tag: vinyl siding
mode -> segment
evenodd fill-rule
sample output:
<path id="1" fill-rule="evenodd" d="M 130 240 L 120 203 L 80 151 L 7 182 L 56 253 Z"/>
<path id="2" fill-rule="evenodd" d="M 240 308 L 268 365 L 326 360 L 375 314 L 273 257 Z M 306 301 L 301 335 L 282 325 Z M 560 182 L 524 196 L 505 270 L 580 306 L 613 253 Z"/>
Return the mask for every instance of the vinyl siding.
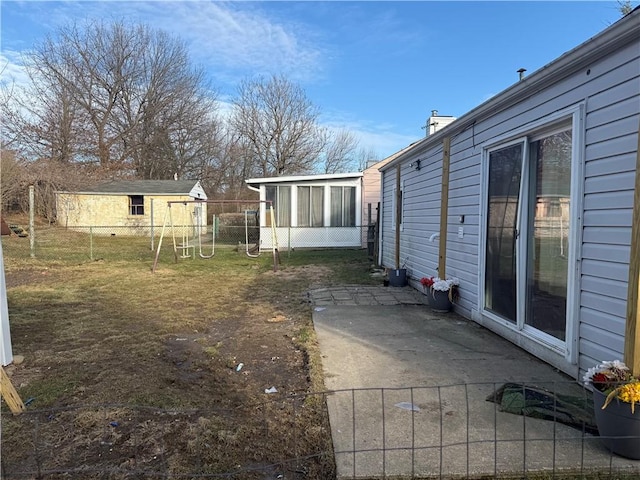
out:
<path id="1" fill-rule="evenodd" d="M 483 174 L 482 169 L 483 149 L 513 139 L 536 134 L 554 123 L 550 119 L 569 108 L 584 107 L 583 131 L 572 132 L 584 139 L 584 150 L 577 152 L 580 168 L 572 174 L 584 175 L 579 181 L 582 191 L 580 211 L 582 230 L 574 232 L 579 245 L 576 269 L 580 268 L 576 310 L 577 367 L 581 372 L 601 360 L 622 358 L 623 348 L 634 186 L 640 112 L 640 51 L 636 40 L 541 89 L 529 91 L 518 103 L 481 118 L 462 118 L 463 123 L 456 130 L 455 123 L 449 128 L 451 140 L 447 238 L 447 276 L 460 278 L 460 299 L 455 311 L 469 318 L 479 309 L 480 249 L 483 220 L 481 216 Z M 438 257 L 438 243 L 428 243 L 429 234 L 439 231 L 442 145 L 426 140 L 401 160 L 405 186 L 405 222 L 401 237 L 401 259 L 410 258 L 406 265 L 416 278 L 434 272 Z M 393 242 L 387 243 L 387 235 L 393 240 L 393 232 L 385 225 L 384 261 L 393 260 Z M 395 182 L 395 165 L 383 171 L 383 184 L 393 189 Z M 383 200 L 384 216 L 388 218 L 392 201 L 390 192 Z M 417 172 L 407 167 L 414 158 L 421 158 L 423 168 Z M 458 228 L 463 228 L 463 238 L 458 238 Z M 578 369 L 564 368 L 575 375 Z M 459 223 L 459 215 L 464 215 L 464 223 Z"/>
<path id="2" fill-rule="evenodd" d="M 621 51 L 620 67 L 612 67 L 611 74 L 617 73 L 617 81 L 612 79 L 610 86 L 590 96 L 587 102 L 585 164 L 584 217 L 579 342 L 580 347 L 579 366 L 583 371 L 601 360 L 622 358 L 624 349 L 624 337 L 629 267 L 629 261 L 638 128 L 640 113 L 640 51 L 637 44 Z M 625 64 L 623 58 L 629 59 Z"/>

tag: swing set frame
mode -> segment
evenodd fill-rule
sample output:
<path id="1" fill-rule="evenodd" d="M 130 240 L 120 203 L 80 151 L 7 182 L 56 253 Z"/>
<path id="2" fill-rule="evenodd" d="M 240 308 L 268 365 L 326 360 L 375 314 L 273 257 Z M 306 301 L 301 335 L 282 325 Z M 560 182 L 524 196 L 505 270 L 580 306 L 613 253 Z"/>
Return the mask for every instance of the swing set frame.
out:
<path id="1" fill-rule="evenodd" d="M 168 201 L 160 236 L 152 268 L 152 274 L 156 271 L 163 240 L 167 226 L 171 227 L 171 234 L 173 242 L 174 262 L 177 263 L 179 258 L 189 258 L 192 256 L 184 254 L 191 248 L 193 248 L 193 255 L 195 258 L 196 244 L 189 244 L 188 232 L 183 231 L 182 237 L 183 243 L 179 245 L 176 241 L 175 228 L 173 223 L 172 210 L 172 205 L 183 205 L 186 209 L 189 204 L 201 205 L 204 204 L 208 205 L 229 204 L 265 204 L 269 210 L 271 221 L 273 268 L 274 272 L 278 270 L 279 258 L 273 203 L 271 200 L 187 200 L 182 201 L 178 200 L 176 201 Z M 215 215 L 212 227 L 212 250 L 210 255 L 203 254 L 202 249 L 202 239 L 199 231 L 203 226 L 198 220 L 198 224 L 193 225 L 198 231 L 198 239 L 199 253 L 200 257 L 205 259 L 212 258 L 215 253 Z M 248 222 L 247 211 L 245 211 L 245 241 L 248 242 Z M 258 246 L 258 255 L 251 254 L 247 242 L 246 249 L 247 256 L 254 258 L 258 256 L 260 251 Z M 178 255 L 178 249 L 182 249 L 182 254 Z"/>

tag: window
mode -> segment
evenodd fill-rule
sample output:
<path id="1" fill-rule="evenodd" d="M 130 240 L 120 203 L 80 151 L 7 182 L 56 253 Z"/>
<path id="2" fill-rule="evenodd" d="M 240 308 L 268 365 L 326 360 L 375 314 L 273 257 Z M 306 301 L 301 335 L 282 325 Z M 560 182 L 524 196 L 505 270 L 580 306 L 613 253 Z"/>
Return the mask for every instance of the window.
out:
<path id="1" fill-rule="evenodd" d="M 287 227 L 291 225 L 291 186 L 271 186 L 267 185 L 265 188 L 265 199 L 272 202 L 273 209 L 277 227 Z M 269 213 L 267 211 L 267 226 L 271 226 L 271 218 Z M 267 209 L 270 207 L 267 203 Z"/>
<path id="2" fill-rule="evenodd" d="M 299 186 L 297 191 L 298 195 L 298 226 L 303 227 L 320 227 L 324 226 L 324 187 L 318 186 Z"/>
<path id="3" fill-rule="evenodd" d="M 351 227 L 356 225 L 356 187 L 340 187 L 331 187 L 331 207 L 330 223 L 332 227 Z"/>
<path id="4" fill-rule="evenodd" d="M 141 195 L 130 195 L 129 198 L 129 215 L 144 215 L 144 197 Z"/>

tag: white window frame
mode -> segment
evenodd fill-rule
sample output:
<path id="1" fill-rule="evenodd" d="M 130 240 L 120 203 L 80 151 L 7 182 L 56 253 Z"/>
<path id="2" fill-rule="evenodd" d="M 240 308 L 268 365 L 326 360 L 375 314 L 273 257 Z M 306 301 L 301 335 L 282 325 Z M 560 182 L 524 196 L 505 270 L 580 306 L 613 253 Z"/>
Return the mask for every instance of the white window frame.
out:
<path id="1" fill-rule="evenodd" d="M 358 212 L 359 208 L 358 203 L 358 189 L 356 185 L 330 185 L 328 198 L 329 204 L 329 208 L 328 213 L 329 221 L 328 225 L 333 228 L 352 228 L 358 226 Z M 345 211 L 345 189 L 353 189 L 354 198 L 353 203 L 354 213 L 353 211 L 354 225 L 345 225 L 346 212 Z M 340 188 L 341 212 L 341 225 L 334 225 L 332 221 L 332 216 L 333 212 L 332 210 L 333 192 L 335 188 Z"/>
<path id="2" fill-rule="evenodd" d="M 280 227 L 287 228 L 291 227 L 295 217 L 296 221 L 298 217 L 294 215 L 293 211 L 294 199 L 291 197 L 296 190 L 292 185 L 286 184 L 281 185 L 277 184 L 268 184 L 264 186 L 265 190 L 265 195 L 264 199 L 267 200 L 267 188 L 276 188 L 276 195 L 274 208 L 276 227 Z M 279 208 L 280 198 L 280 191 L 283 187 L 289 189 L 288 201 L 289 203 L 289 214 L 288 225 L 281 225 L 280 218 L 281 213 Z M 267 205 L 265 214 L 270 215 L 269 207 Z M 264 225 L 268 224 L 268 222 Z"/>

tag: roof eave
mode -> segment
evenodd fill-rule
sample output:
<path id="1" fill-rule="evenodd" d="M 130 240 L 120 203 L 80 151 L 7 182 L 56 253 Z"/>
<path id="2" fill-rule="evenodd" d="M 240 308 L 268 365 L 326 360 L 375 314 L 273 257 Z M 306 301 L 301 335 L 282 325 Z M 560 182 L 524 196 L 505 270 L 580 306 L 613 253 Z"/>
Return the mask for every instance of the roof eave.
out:
<path id="1" fill-rule="evenodd" d="M 245 183 L 249 186 L 259 185 L 271 183 L 293 183 L 305 181 L 304 182 L 326 180 L 338 180 L 352 178 L 361 178 L 364 174 L 361 172 L 354 172 L 350 173 L 329 174 L 309 175 L 286 176 L 278 177 L 266 177 L 245 179 Z"/>

